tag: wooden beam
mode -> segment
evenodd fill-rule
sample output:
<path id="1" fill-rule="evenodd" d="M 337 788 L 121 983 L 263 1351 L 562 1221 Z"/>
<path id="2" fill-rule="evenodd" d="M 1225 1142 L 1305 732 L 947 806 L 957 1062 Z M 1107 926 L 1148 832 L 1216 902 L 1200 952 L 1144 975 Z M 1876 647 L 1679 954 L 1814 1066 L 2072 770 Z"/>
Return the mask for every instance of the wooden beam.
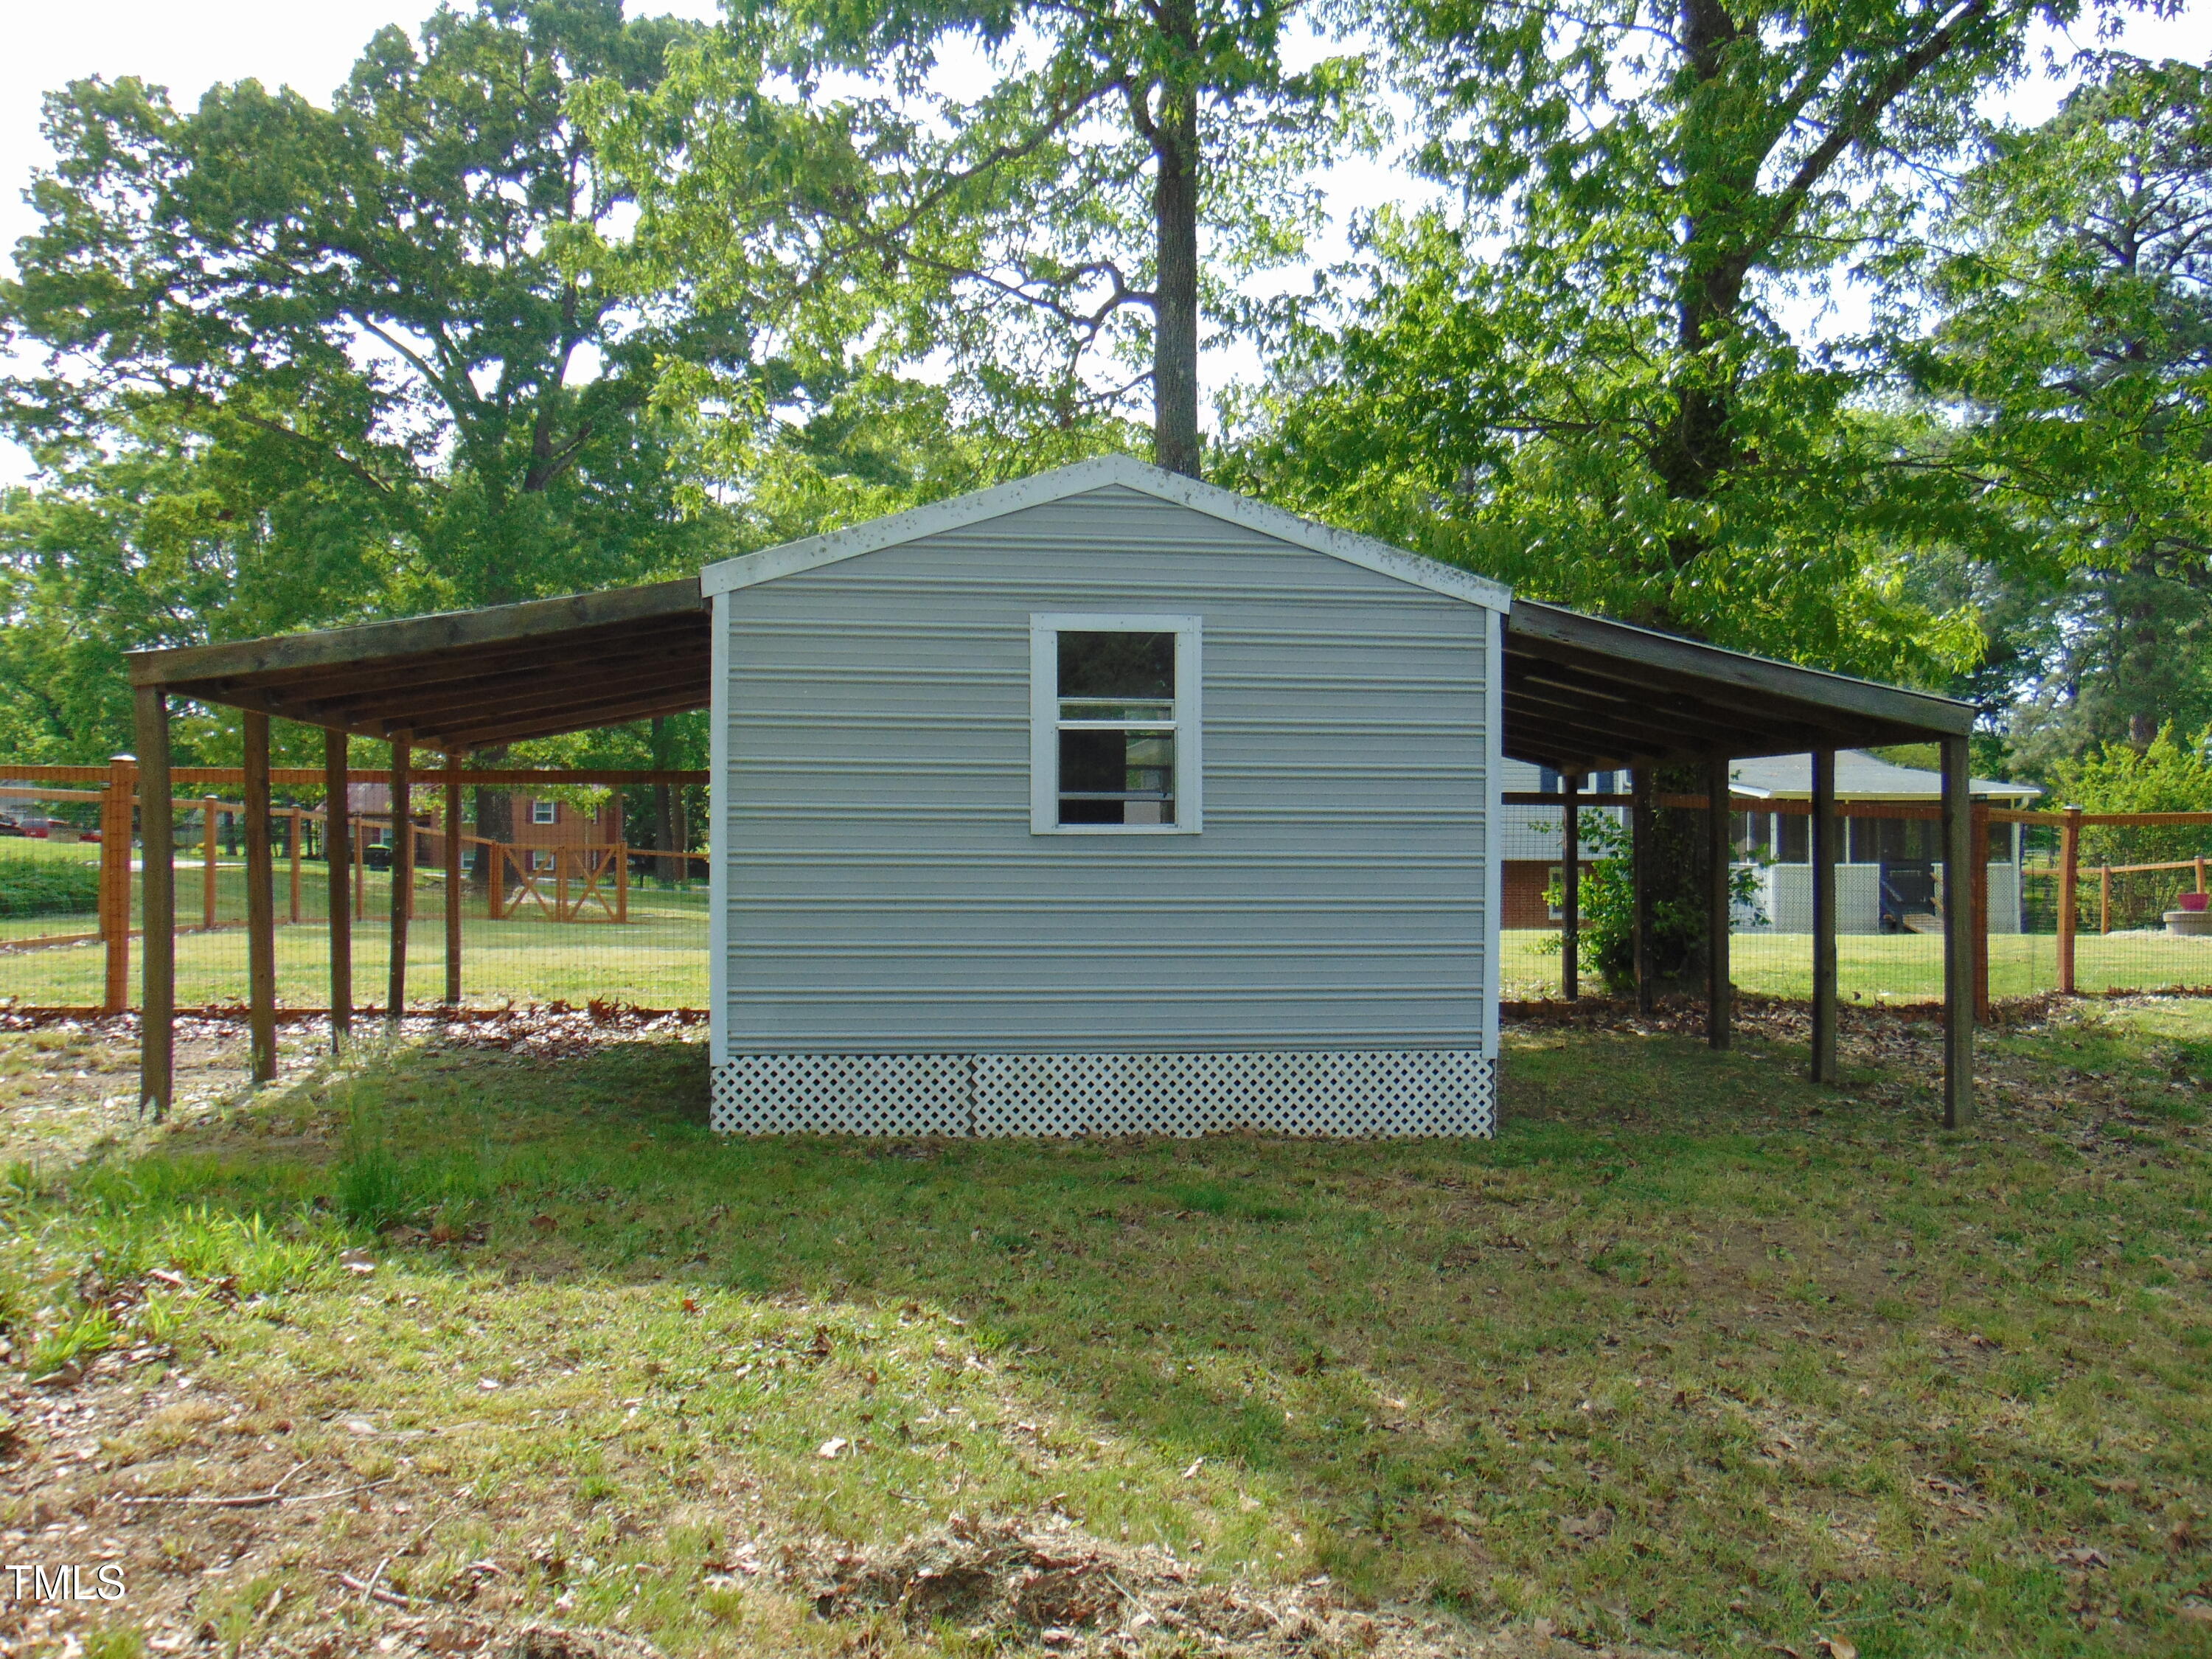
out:
<path id="1" fill-rule="evenodd" d="M 349 1039 L 353 998 L 351 951 L 352 896 L 349 891 L 353 839 L 348 798 L 348 736 L 341 731 L 325 732 L 326 905 L 329 931 L 331 1034 L 333 1052 L 341 1053 Z"/>
<path id="2" fill-rule="evenodd" d="M 695 618 L 662 619 L 612 628 L 568 632 L 501 645 L 437 650 L 410 656 L 380 656 L 356 661 L 196 679 L 180 683 L 194 692 L 220 698 L 234 690 L 256 689 L 295 702 L 312 702 L 413 687 L 491 679 L 555 663 L 656 652 L 666 657 L 703 647 L 708 641 L 706 612 Z"/>
<path id="3" fill-rule="evenodd" d="M 686 712 L 706 705 L 701 698 L 688 694 L 683 696 L 640 699 L 635 703 L 592 709 L 588 719 L 573 716 L 526 722 L 520 720 L 482 728 L 465 728 L 441 734 L 441 743 L 455 749 L 469 749 L 620 724 L 655 714 Z"/>
<path id="4" fill-rule="evenodd" d="M 136 757 L 121 755 L 111 760 L 106 788 L 101 793 L 100 926 L 105 957 L 103 1009 L 108 1014 L 121 1014 L 128 1007 L 131 893 L 131 856 L 134 799 L 137 789 Z"/>
<path id="5" fill-rule="evenodd" d="M 276 1074 L 275 967 L 274 872 L 270 836 L 270 726 L 268 716 L 250 712 L 244 716 L 244 801 L 251 1079 L 258 1085 L 273 1080 Z"/>
<path id="6" fill-rule="evenodd" d="M 1727 1050 L 1731 1045 L 1732 1000 L 1730 957 L 1733 893 L 1732 882 L 1732 842 L 1729 810 L 1729 763 L 1723 757 L 1709 762 L 1705 817 L 1708 870 L 1708 1042 L 1714 1050 Z"/>
<path id="7" fill-rule="evenodd" d="M 698 696 L 706 687 L 706 676 L 691 672 L 689 665 L 660 663 L 616 674 L 602 674 L 595 662 L 586 659 L 547 671 L 547 677 L 528 684 L 508 682 L 461 696 L 443 695 L 395 699 L 378 717 L 417 732 L 431 729 L 455 717 L 485 716 L 483 723 L 516 711 L 556 714 L 589 711 L 596 705 L 629 701 L 641 695 Z"/>
<path id="8" fill-rule="evenodd" d="M 393 849 L 391 863 L 390 946 L 386 1009 L 386 1024 L 396 1031 L 404 1019 L 406 1005 L 408 927 L 412 903 L 413 869 L 413 829 L 409 808 L 411 782 L 411 740 L 407 734 L 396 735 L 392 740 L 392 785 Z"/>
<path id="9" fill-rule="evenodd" d="M 696 577 L 654 584 L 221 645 L 133 653 L 127 657 L 133 684 L 175 685 L 179 683 L 353 662 L 501 643 L 653 618 L 705 612 Z"/>
<path id="10" fill-rule="evenodd" d="M 1654 778 L 1649 768 L 1638 768 L 1633 775 L 1635 804 L 1632 809 L 1632 960 L 1636 997 L 1639 1012 L 1647 1018 L 1656 1012 L 1656 986 L 1652 961 L 1653 902 L 1652 865 L 1656 854 L 1652 801 Z"/>
<path id="11" fill-rule="evenodd" d="M 1562 994 L 1571 1003 L 1579 999 L 1579 896 L 1580 878 L 1579 817 L 1580 775 L 1571 772 L 1561 774 L 1563 804 L 1562 836 Z"/>
<path id="12" fill-rule="evenodd" d="M 1507 622 L 1509 652 L 1520 642 L 1568 647 L 1748 694 L 1754 703 L 1768 699 L 1798 701 L 1934 732 L 1964 734 L 1971 729 L 1977 713 L 1973 704 L 1760 658 L 1535 602 L 1516 599 Z"/>
<path id="13" fill-rule="evenodd" d="M 167 1115 L 173 1098 L 174 956 L 175 912 L 173 822 L 167 697 L 158 687 L 140 686 L 134 692 L 137 745 L 142 799 L 142 891 L 143 963 L 140 1112 L 160 1121 Z"/>
<path id="14" fill-rule="evenodd" d="M 2061 831 L 2059 896 L 2057 923 L 2057 963 L 2058 991 L 2070 996 L 2076 991 L 2075 944 L 2077 921 L 2080 841 L 2083 809 L 2077 805 L 2066 806 Z"/>
<path id="15" fill-rule="evenodd" d="M 457 659 L 427 659 L 417 664 L 374 672 L 357 670 L 306 693 L 246 684 L 239 689 L 266 690 L 282 698 L 289 708 L 343 723 L 386 707 L 392 698 L 430 697 L 446 704 L 487 696 L 501 689 L 544 688 L 545 675 L 571 675 L 580 665 L 589 664 L 596 674 L 621 674 L 635 669 L 684 667 L 702 679 L 708 672 L 704 638 L 696 646 L 653 638 L 612 651 L 594 648 L 586 643 L 537 645 L 488 664 L 473 658 Z"/>
<path id="16" fill-rule="evenodd" d="M 463 892 L 461 819 L 462 787 L 458 781 L 459 756 L 448 752 L 443 799 L 445 886 L 444 902 L 445 983 L 444 1006 L 456 1008 L 461 1003 Z"/>
<path id="17" fill-rule="evenodd" d="M 1835 812 L 1835 750 L 1821 748 L 1812 752 L 1811 876 L 1813 923 L 1811 1079 L 1831 1085 L 1838 1082 L 1837 1030 L 1838 1018 L 1837 879 L 1838 823 Z"/>
<path id="18" fill-rule="evenodd" d="M 1944 997 L 1945 1018 L 1943 1106 L 1945 1127 L 1960 1128 L 1972 1121 L 1975 1115 L 1972 1077 L 1974 1035 L 1973 972 L 1971 907 L 1973 816 L 1971 809 L 1968 742 L 1964 735 L 1943 738 L 1941 744 L 1943 795 L 1942 842 Z"/>

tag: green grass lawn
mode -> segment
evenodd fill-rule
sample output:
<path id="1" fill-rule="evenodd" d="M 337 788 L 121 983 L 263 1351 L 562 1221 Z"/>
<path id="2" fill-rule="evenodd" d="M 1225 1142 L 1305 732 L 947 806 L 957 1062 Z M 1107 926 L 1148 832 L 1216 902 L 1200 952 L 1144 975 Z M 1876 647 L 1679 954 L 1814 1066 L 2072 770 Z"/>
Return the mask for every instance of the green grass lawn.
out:
<path id="1" fill-rule="evenodd" d="M 339 1566 L 441 1597 L 481 1558 L 496 1564 L 493 1602 L 648 1635 L 672 1652 L 1029 1652 L 1035 1627 L 979 1632 L 851 1613 L 794 1577 L 732 1567 L 741 1549 L 817 1564 L 988 1515 L 1064 1515 L 1089 1536 L 1172 1547 L 1214 1580 L 1262 1589 L 1330 1575 L 1342 1596 L 1446 1622 L 1702 1654 L 1905 1656 L 2212 1655 L 2212 1283 L 2204 1086 L 2212 1071 L 2212 1004 L 2170 1001 L 2085 1012 L 1987 1040 L 1989 1120 L 1972 1134 L 1934 1129 L 1935 1037 L 1924 1024 L 1850 1024 L 1844 1089 L 1806 1085 L 1801 1051 L 1753 1032 L 1723 1055 L 1679 1037 L 1531 1028 L 1509 1035 L 1504 1130 L 1495 1143 L 720 1141 L 705 1129 L 705 1066 L 696 1044 L 635 1041 L 564 1059 L 428 1047 L 385 1053 L 8 1183 L 0 1301 L 33 1369 L 137 1344 L 96 1462 L 27 1450 L 0 1525 L 75 1508 L 108 1526 L 99 1493 L 256 1492 L 301 1463 L 300 1490 L 381 1485 L 317 1519 L 173 1510 L 150 1528 L 180 1562 L 229 1559 L 228 1577 L 158 1577 L 163 1607 L 274 1643 L 325 1615 L 371 1632 L 380 1610 L 327 1589 Z M 56 1077 L 92 1035 L 0 1036 Z M 1210 1652 L 1156 1627 L 1128 1652 Z"/>

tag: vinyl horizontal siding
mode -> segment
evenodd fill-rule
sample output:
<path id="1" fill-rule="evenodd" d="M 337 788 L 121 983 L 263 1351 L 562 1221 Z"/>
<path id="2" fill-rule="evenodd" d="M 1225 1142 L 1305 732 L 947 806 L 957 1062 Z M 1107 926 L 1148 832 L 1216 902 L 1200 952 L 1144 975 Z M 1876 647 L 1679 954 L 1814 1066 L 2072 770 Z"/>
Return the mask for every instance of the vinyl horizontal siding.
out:
<path id="1" fill-rule="evenodd" d="M 723 823 L 727 848 L 726 1027 L 730 1051 L 992 1049 L 1024 1052 L 1468 1045 L 1482 1030 L 1486 772 L 1484 612 L 1470 605 L 1133 492 L 1108 489 L 732 592 Z M 1194 613 L 1202 617 L 1205 830 L 1196 836 L 1040 836 L 1030 833 L 1029 616 L 1042 611 Z"/>

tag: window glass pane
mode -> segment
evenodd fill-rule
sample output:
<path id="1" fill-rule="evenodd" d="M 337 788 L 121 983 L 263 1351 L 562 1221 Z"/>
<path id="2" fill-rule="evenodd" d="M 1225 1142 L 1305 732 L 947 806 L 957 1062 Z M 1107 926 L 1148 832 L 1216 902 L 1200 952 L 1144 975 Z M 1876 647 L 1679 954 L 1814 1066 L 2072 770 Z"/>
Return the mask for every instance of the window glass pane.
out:
<path id="1" fill-rule="evenodd" d="M 1142 633 L 1062 631 L 1058 636 L 1059 667 L 1058 695 L 1063 699 L 1172 701 L 1176 696 L 1175 674 L 1176 635 L 1171 632 Z"/>
<path id="2" fill-rule="evenodd" d="M 1805 815 L 1778 815 L 1778 848 L 1776 854 L 1777 861 L 1787 863 L 1805 863 L 1810 860 L 1810 818 Z"/>
<path id="3" fill-rule="evenodd" d="M 1060 732 L 1060 822 L 1064 824 L 1169 825 L 1176 822 L 1173 795 L 1174 738 L 1171 733 L 1131 731 L 1064 730 Z"/>

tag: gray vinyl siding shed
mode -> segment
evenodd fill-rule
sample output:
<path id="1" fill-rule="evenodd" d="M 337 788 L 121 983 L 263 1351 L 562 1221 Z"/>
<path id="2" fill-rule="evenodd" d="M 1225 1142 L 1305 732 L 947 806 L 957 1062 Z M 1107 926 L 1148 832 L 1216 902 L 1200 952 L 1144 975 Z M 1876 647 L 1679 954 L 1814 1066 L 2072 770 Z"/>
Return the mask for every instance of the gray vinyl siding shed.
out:
<path id="1" fill-rule="evenodd" d="M 1376 569 L 1267 531 L 1275 520 L 1310 538 L 1334 533 L 1131 461 L 1115 459 L 1028 480 L 1003 511 L 952 507 L 951 526 L 824 562 L 805 544 L 710 570 L 715 652 L 714 1061 L 769 1054 L 1170 1054 L 1222 1051 L 1496 1050 L 1494 799 L 1500 775 L 1497 661 L 1502 609 L 1405 578 L 1446 568 L 1387 550 Z M 1032 830 L 1032 618 L 1073 613 L 1175 613 L 1200 619 L 1201 829 L 1163 835 L 1038 834 Z M 1453 571 L 1453 582 L 1478 595 L 1501 591 Z"/>

